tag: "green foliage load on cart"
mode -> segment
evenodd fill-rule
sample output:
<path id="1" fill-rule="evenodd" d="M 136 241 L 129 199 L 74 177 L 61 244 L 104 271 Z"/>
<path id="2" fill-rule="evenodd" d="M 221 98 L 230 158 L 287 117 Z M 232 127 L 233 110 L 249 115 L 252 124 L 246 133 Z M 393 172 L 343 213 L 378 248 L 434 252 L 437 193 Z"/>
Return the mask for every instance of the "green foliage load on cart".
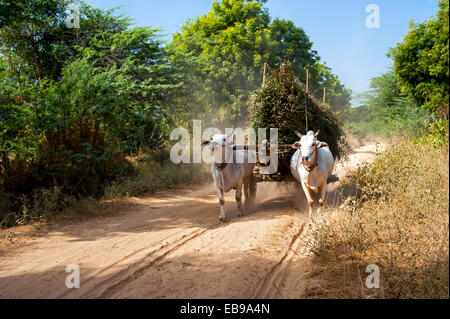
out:
<path id="1" fill-rule="evenodd" d="M 306 94 L 305 89 L 295 73 L 294 67 L 289 63 L 282 63 L 280 68 L 267 77 L 262 88 L 254 92 L 250 101 L 250 112 L 251 124 L 254 129 L 261 128 L 278 128 L 278 144 L 291 144 L 298 140 L 295 131 L 306 134 L 309 129 L 315 131 L 320 130 L 319 140 L 328 143 L 329 147 L 335 158 L 343 158 L 348 145 L 345 140 L 345 135 L 342 124 L 338 117 L 332 112 L 329 105 L 321 103 Z M 305 113 L 307 109 L 308 119 L 308 129 L 306 123 Z"/>

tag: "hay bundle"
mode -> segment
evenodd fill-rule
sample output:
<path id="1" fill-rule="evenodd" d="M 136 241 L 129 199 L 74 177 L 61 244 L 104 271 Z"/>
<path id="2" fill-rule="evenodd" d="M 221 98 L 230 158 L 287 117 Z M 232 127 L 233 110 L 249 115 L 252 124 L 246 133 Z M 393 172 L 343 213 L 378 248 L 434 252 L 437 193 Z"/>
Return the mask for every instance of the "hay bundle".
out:
<path id="1" fill-rule="evenodd" d="M 320 129 L 319 141 L 327 142 L 335 158 L 341 158 L 345 155 L 345 151 L 348 147 L 345 141 L 345 135 L 342 124 L 335 114 L 331 110 L 329 105 L 320 103 L 306 94 L 305 89 L 295 74 L 294 67 L 289 63 L 283 63 L 280 68 L 267 77 L 265 83 L 261 89 L 255 91 L 252 96 L 249 107 L 250 111 L 251 124 L 253 128 L 278 128 L 278 144 L 291 144 L 298 140 L 295 131 L 306 134 L 305 107 L 305 98 L 307 103 L 308 125 L 308 129 L 316 131 Z"/>

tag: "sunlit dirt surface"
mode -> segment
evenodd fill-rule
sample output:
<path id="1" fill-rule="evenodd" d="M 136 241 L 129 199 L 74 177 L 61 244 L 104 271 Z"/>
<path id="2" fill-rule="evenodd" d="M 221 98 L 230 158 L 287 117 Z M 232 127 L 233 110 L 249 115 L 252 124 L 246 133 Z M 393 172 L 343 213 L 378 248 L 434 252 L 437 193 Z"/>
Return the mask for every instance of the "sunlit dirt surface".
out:
<path id="1" fill-rule="evenodd" d="M 132 198 L 110 205 L 118 205 L 115 213 L 110 216 L 93 218 L 73 224 L 52 223 L 40 231 L 32 231 L 30 225 L 1 231 L 0 258 L 0 298 L 276 298 L 302 298 L 305 287 L 315 284 L 307 275 L 310 257 L 308 250 L 304 245 L 308 232 L 314 225 L 306 216 L 306 201 L 300 186 L 294 183 L 267 182 L 258 184 L 257 205 L 252 211 L 239 218 L 233 190 L 226 195 L 227 222 L 223 223 L 218 220 L 219 212 L 218 199 L 212 184 L 198 186 L 189 190 L 161 191 L 148 198 Z M 372 161 L 378 149 L 374 143 L 355 149 L 347 162 L 336 164 L 335 173 L 341 180 L 347 171 L 366 161 Z M 78 265 L 80 270 L 80 289 L 70 289 L 66 288 L 66 267 L 71 264 Z M 339 180 L 330 184 L 328 203 L 332 206 L 338 193 Z M 8 231 L 14 233 L 13 239 L 8 239 Z M 322 213 L 327 214 L 326 208 Z"/>

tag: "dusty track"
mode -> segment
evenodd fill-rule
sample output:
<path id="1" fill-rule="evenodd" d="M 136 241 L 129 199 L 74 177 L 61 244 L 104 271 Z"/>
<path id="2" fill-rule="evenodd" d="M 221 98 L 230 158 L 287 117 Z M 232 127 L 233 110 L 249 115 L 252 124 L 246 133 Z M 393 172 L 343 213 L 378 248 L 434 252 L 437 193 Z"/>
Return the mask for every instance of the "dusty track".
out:
<path id="1" fill-rule="evenodd" d="M 272 298 L 302 298 L 305 286 L 315 283 L 305 277 L 310 258 L 303 244 L 312 226 L 305 216 L 304 196 L 296 184 L 258 183 L 257 206 L 254 211 L 240 218 L 236 218 L 237 210 L 233 191 L 227 194 L 225 207 L 230 217 L 226 223 L 218 222 L 219 208 L 213 185 L 198 186 L 191 190 L 164 191 L 147 198 L 131 198 L 121 205 L 121 212 L 110 217 L 94 218 L 72 225 L 52 224 L 44 232 L 21 234 L 21 228 L 13 229 L 18 234 L 11 245 L 6 239 L 6 231 L 1 231 L 0 260 L 0 298 Z M 371 160 L 375 156 L 376 145 L 367 145 L 355 150 L 348 162 L 339 164 L 334 171 L 342 178 L 347 171 L 362 162 Z M 66 277 L 65 269 L 68 264 L 77 264 L 80 268 L 82 286 L 78 289 L 67 289 L 65 285 Z M 330 202 L 340 183 L 331 183 Z"/>

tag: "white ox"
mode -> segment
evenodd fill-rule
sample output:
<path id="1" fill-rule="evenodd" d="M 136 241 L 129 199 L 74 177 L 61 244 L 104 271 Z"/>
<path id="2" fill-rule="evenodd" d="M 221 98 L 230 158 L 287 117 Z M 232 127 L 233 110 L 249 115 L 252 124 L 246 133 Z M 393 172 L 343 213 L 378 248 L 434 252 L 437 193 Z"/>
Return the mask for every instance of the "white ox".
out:
<path id="1" fill-rule="evenodd" d="M 245 206 L 247 208 L 251 207 L 254 203 L 256 192 L 256 183 L 253 174 L 254 163 L 249 163 L 247 151 L 239 150 L 233 150 L 234 143 L 233 139 L 226 135 L 221 134 L 217 134 L 212 137 L 210 141 L 204 141 L 201 146 L 209 146 L 214 155 L 214 159 L 212 165 L 212 174 L 215 187 L 219 197 L 220 210 L 221 210 L 219 217 L 220 221 L 225 221 L 226 215 L 224 208 L 225 201 L 224 194 L 232 189 L 236 189 L 235 197 L 238 206 L 239 212 L 238 216 L 242 216 L 244 212 L 244 208 L 242 204 L 242 186 L 244 186 Z M 243 160 L 241 164 L 235 161 L 240 155 Z"/>
<path id="2" fill-rule="evenodd" d="M 334 165 L 334 161 L 333 156 L 326 143 L 321 142 L 316 139 L 320 131 L 318 131 L 315 135 L 313 131 L 310 131 L 305 135 L 298 133 L 300 140 L 292 145 L 292 148 L 297 149 L 291 160 L 290 166 L 292 174 L 296 180 L 300 182 L 304 192 L 307 198 L 309 211 L 308 213 L 310 218 L 311 218 L 313 211 L 313 199 L 311 193 L 311 191 L 318 193 L 320 189 L 320 198 L 319 203 L 321 208 L 324 205 L 326 196 L 327 186 L 327 179 L 332 173 Z M 320 207 L 318 211 L 320 213 Z"/>

